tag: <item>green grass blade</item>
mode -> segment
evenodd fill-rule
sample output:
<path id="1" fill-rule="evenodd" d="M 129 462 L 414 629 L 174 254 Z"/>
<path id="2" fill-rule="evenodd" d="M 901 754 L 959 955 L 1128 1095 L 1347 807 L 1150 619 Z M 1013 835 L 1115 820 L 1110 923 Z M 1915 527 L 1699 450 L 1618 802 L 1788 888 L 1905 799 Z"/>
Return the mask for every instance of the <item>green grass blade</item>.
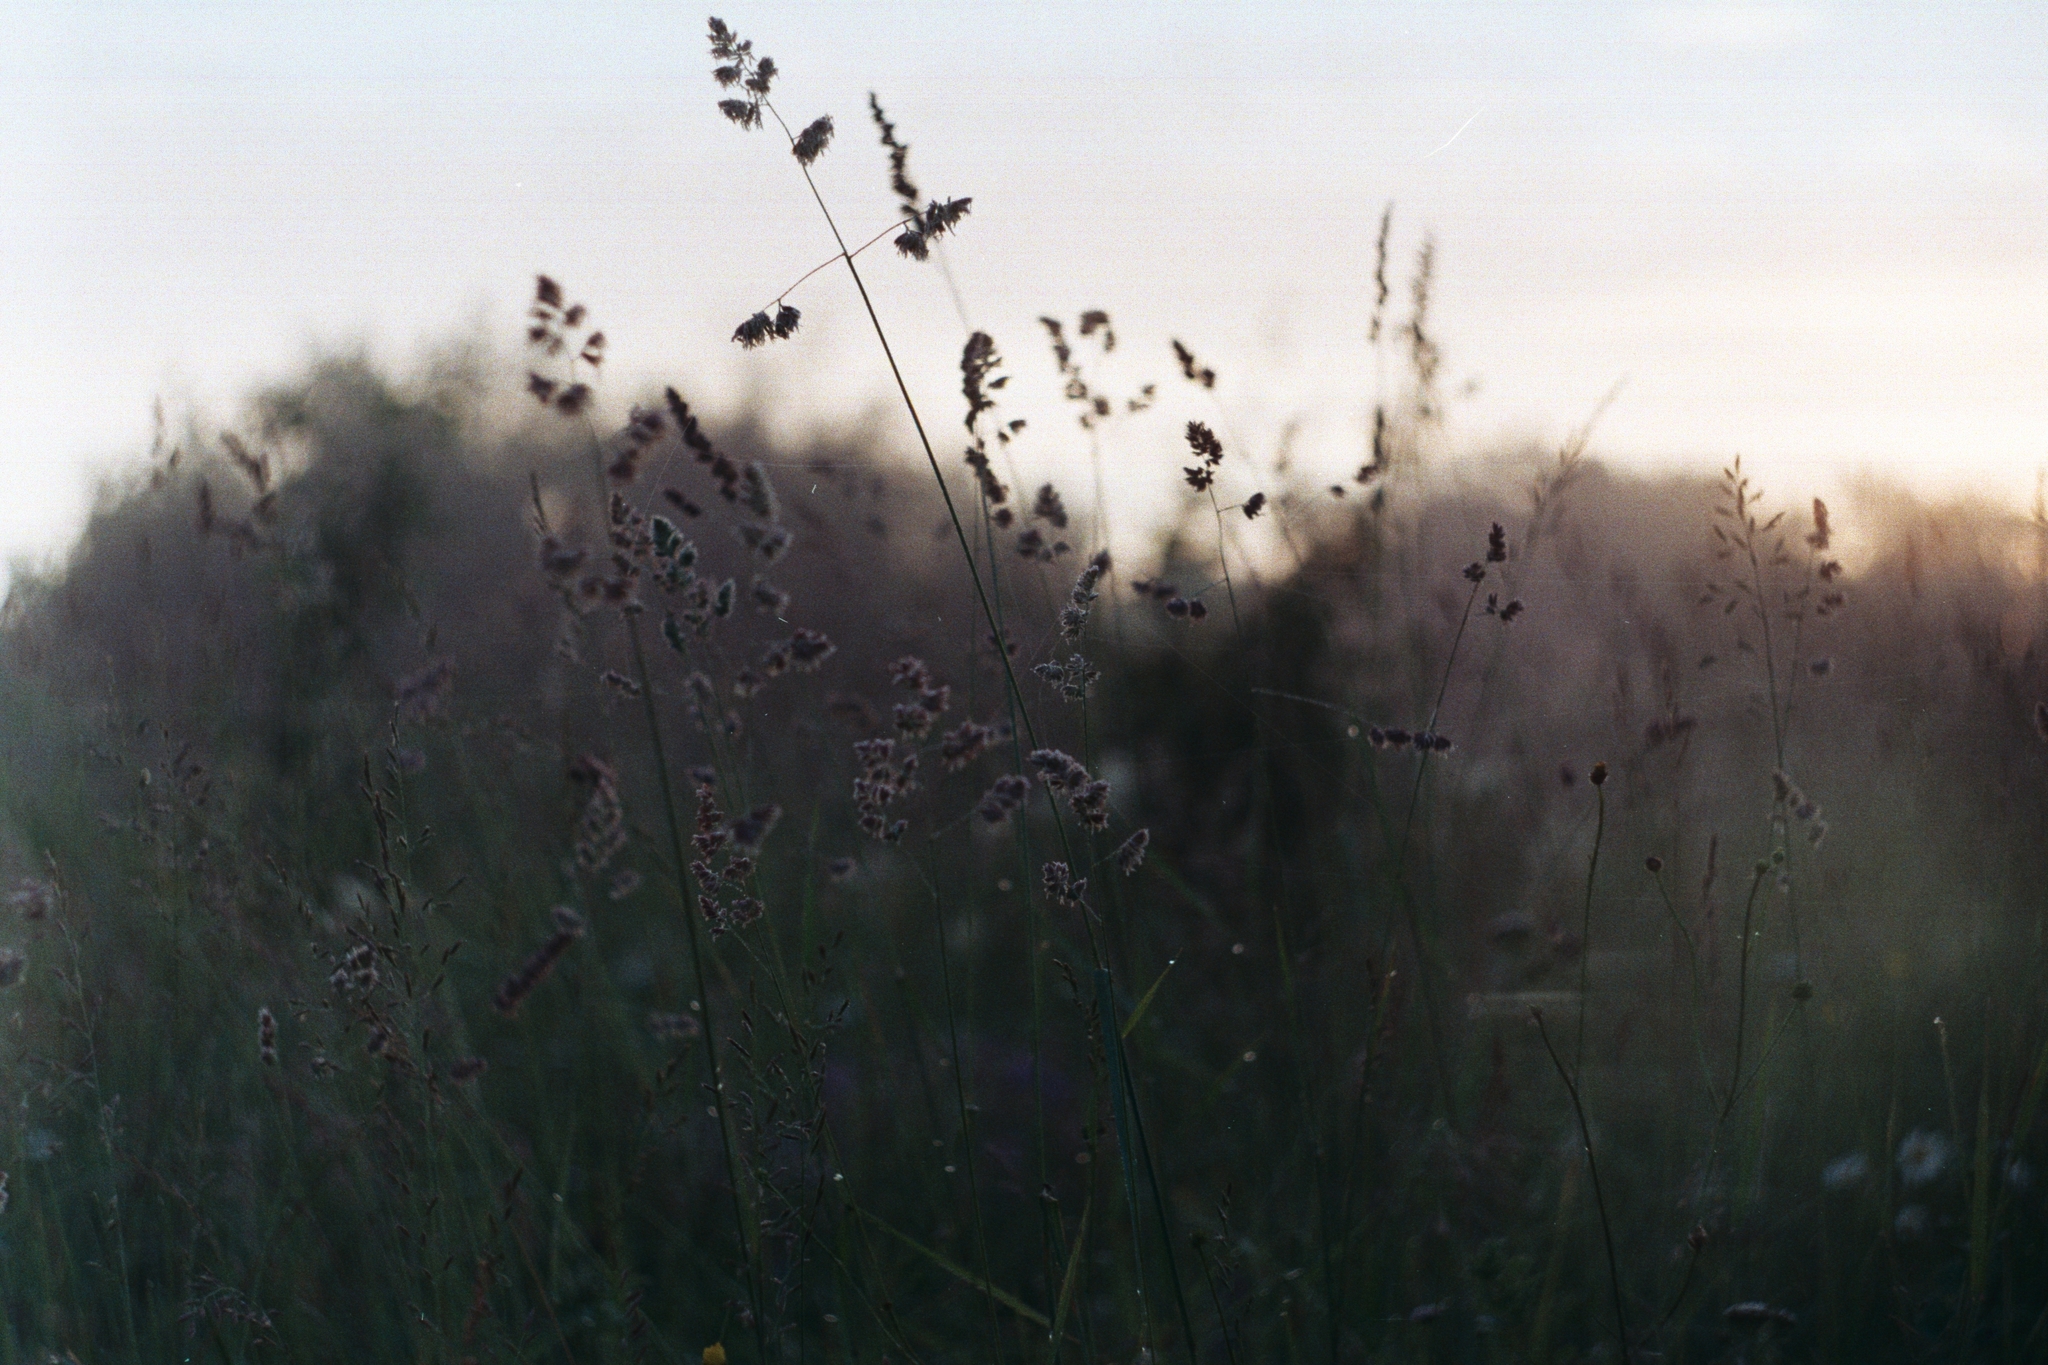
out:
<path id="1" fill-rule="evenodd" d="M 1089 1225 L 1092 1214 L 1092 1191 L 1084 1204 L 1082 1215 L 1061 1282 L 1050 1332 L 1052 1344 L 1051 1365 L 1057 1365 L 1063 1340 L 1064 1328 L 1072 1303 L 1078 1280 L 1078 1271 L 1087 1243 Z"/>
<path id="2" fill-rule="evenodd" d="M 856 1208 L 859 1216 L 881 1231 L 897 1239 L 955 1278 L 983 1293 L 1029 1322 L 1049 1329 L 1052 1325 L 1047 1318 L 1011 1293 L 991 1283 L 937 1251 L 889 1224 L 864 1208 Z"/>
<path id="3" fill-rule="evenodd" d="M 1989 1232 L 1991 1219 L 1990 1186 L 1992 1143 L 1987 1075 L 1980 1083 L 1971 1196 L 1969 1274 L 1969 1291 L 1972 1315 L 1977 1304 L 1981 1303 L 1989 1268 Z"/>
<path id="4" fill-rule="evenodd" d="M 1120 1030 L 1120 1037 L 1128 1039 L 1146 1012 L 1163 983 L 1175 964 L 1174 960 L 1170 960 L 1152 985 L 1138 1002 Z"/>

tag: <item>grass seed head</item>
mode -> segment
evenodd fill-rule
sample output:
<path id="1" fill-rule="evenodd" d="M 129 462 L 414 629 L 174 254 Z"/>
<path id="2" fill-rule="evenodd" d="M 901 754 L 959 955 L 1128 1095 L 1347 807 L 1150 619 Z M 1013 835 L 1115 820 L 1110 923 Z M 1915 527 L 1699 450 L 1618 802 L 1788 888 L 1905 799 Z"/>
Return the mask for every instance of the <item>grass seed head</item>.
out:
<path id="1" fill-rule="evenodd" d="M 779 805 L 767 804 L 755 808 L 733 821 L 730 828 L 732 843 L 738 848 L 757 851 L 782 816 L 782 810 Z"/>
<path id="2" fill-rule="evenodd" d="M 998 778 L 977 804 L 975 813 L 988 825 L 1000 825 L 1022 806 L 1029 793 L 1029 782 L 1024 778 L 1013 773 Z"/>
<path id="3" fill-rule="evenodd" d="M 1067 863 L 1059 861 L 1048 861 L 1042 867 L 1042 881 L 1046 896 L 1056 904 L 1067 907 L 1079 907 L 1085 904 L 1087 881 L 1085 877 L 1076 878 Z"/>
<path id="4" fill-rule="evenodd" d="M 889 152 L 891 191 L 896 194 L 903 209 L 908 214 L 915 214 L 921 197 L 917 186 L 908 178 L 907 165 L 909 146 L 898 139 L 895 126 L 887 117 L 875 94 L 870 91 L 869 104 L 871 116 L 877 128 L 881 143 Z"/>
<path id="5" fill-rule="evenodd" d="M 557 907 L 554 913 L 556 929 L 519 967 L 502 981 L 493 998 L 493 1007 L 506 1018 L 516 1017 L 522 1005 L 551 973 L 561 958 L 584 933 L 582 918 L 567 907 Z M 381 1048 L 373 1047 L 372 1052 L 381 1052 Z"/>
<path id="6" fill-rule="evenodd" d="M 1171 345 L 1177 363 L 1185 379 L 1198 384 L 1205 389 L 1214 389 L 1217 377 L 1216 372 L 1211 368 L 1200 365 L 1191 351 L 1179 339 L 1173 339 Z"/>
<path id="7" fill-rule="evenodd" d="M 833 137 L 834 127 L 832 118 L 827 115 L 818 118 L 808 125 L 797 135 L 792 144 L 792 153 L 802 166 L 809 167 L 821 156 Z"/>

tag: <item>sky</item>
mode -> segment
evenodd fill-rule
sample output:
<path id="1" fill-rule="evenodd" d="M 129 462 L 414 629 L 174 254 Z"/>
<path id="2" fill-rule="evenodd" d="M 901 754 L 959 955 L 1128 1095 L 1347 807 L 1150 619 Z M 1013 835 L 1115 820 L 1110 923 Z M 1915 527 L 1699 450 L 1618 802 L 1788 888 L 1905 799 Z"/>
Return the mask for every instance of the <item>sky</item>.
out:
<path id="1" fill-rule="evenodd" d="M 1009 3 L 895 0 L 887 5 L 748 3 L 720 14 L 782 67 L 776 102 L 794 124 L 832 113 L 840 133 L 816 168 L 819 190 L 859 240 L 893 222 L 885 162 L 864 112 L 872 89 L 897 123 L 924 192 L 975 200 L 940 272 L 876 248 L 861 259 L 918 400 L 953 432 L 963 323 L 991 332 L 1015 373 L 1010 410 L 1034 418 L 1021 460 L 1070 475 L 1084 446 L 1063 411 L 1036 317 L 1107 309 L 1122 343 L 1097 376 L 1116 392 L 1158 379 L 1167 401 L 1110 437 L 1112 493 L 1141 508 L 1172 485 L 1171 430 L 1200 416 L 1258 460 L 1294 425 L 1298 462 L 1336 478 L 1354 469 L 1387 364 L 1366 345 L 1375 233 L 1391 201 L 1397 286 L 1425 232 L 1437 245 L 1433 316 L 1452 393 L 1450 444 L 1475 451 L 1565 438 L 1614 389 L 1592 449 L 1623 464 L 1714 469 L 1738 452 L 1790 501 L 1875 471 L 1931 491 L 1973 490 L 2025 508 L 2048 453 L 2048 5 L 2013 5 Z M 849 425 L 880 409 L 889 382 L 843 270 L 820 272 L 788 296 L 806 315 L 796 339 L 742 354 L 731 328 L 831 254 L 831 239 L 778 135 L 737 130 L 717 115 L 700 14 L 641 2 L 13 0 L 0 67 L 0 247 L 13 323 L 0 332 L 0 559 L 47 558 L 74 536 L 97 483 L 144 458 L 154 399 L 208 429 L 234 425 L 246 397 L 324 352 L 360 350 L 402 371 L 461 340 L 487 340 L 513 362 L 535 271 L 559 277 L 610 338 L 607 405 L 669 381 L 715 416 L 763 399 L 788 430 Z M 1166 348 L 1181 337 L 1223 376 L 1212 395 L 1179 384 Z"/>

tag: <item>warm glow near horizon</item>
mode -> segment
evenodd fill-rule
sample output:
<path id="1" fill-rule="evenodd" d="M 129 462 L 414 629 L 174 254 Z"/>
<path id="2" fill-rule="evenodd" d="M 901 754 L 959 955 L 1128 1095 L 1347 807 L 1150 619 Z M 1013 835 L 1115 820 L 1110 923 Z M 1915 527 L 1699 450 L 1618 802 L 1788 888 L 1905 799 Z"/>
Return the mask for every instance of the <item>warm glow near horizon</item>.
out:
<path id="1" fill-rule="evenodd" d="M 891 221 L 884 161 L 864 111 L 872 88 L 897 120 L 927 194 L 974 196 L 975 212 L 948 255 L 966 313 L 1009 357 L 1016 411 L 1037 419 L 1019 456 L 1052 474 L 1080 467 L 1035 317 L 1107 308 L 1124 343 L 1103 376 L 1115 389 L 1157 379 L 1169 401 L 1121 450 L 1135 505 L 1168 486 L 1170 421 L 1198 415 L 1264 456 L 1296 421 L 1299 457 L 1336 479 L 1354 469 L 1377 370 L 1363 339 L 1378 216 L 1395 203 L 1396 316 L 1422 232 L 1438 242 L 1435 311 L 1458 440 L 1475 449 L 1562 437 L 1620 383 L 1593 450 L 1622 462 L 1714 468 L 1737 452 L 1787 499 L 1838 489 L 1861 469 L 1929 491 L 1973 490 L 2023 506 L 2048 455 L 2047 11 L 2031 5 L 896 5 L 883 9 L 759 2 L 721 12 L 784 69 L 778 97 L 793 120 L 831 112 L 840 129 L 818 178 L 852 236 Z M 765 395 L 793 428 L 858 418 L 887 384 L 842 273 L 823 272 L 790 297 L 807 315 L 797 340 L 744 356 L 728 340 L 732 325 L 829 253 L 829 239 L 786 152 L 770 133 L 739 133 L 716 114 L 699 16 L 651 4 L 24 3 L 0 66 L 0 236 L 14 312 L 0 359 L 1 554 L 47 556 L 76 532 L 95 472 L 123 467 L 147 448 L 151 399 L 228 424 L 243 396 L 323 350 L 359 347 L 401 371 L 454 337 L 500 338 L 510 358 L 534 270 L 561 277 L 610 335 L 614 393 L 675 381 L 716 414 Z M 920 400 L 955 430 L 961 317 L 937 270 L 897 261 L 879 248 L 869 273 Z M 1172 375 L 1166 338 L 1183 337 L 1225 376 L 1212 399 Z"/>

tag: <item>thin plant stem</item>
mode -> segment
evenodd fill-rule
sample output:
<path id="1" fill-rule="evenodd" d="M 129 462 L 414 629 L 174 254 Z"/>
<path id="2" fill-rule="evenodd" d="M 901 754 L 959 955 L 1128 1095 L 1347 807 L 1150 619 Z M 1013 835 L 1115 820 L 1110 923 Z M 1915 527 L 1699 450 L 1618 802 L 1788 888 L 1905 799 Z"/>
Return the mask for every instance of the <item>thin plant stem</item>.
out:
<path id="1" fill-rule="evenodd" d="M 1767 678 L 1775 754 L 1778 768 L 1783 770 L 1785 759 L 1784 734 L 1784 717 L 1781 712 L 1777 684 L 1770 611 L 1765 604 L 1765 585 L 1755 546 L 1755 533 L 1751 530 L 1745 537 L 1745 549 L 1751 566 L 1754 595 L 1752 604 L 1763 634 L 1763 652 Z"/>
<path id="2" fill-rule="evenodd" d="M 1748 965 L 1754 907 L 1771 865 L 1759 862 L 1754 872 L 1752 884 L 1745 903 L 1738 973 L 1738 1006 L 1736 1018 L 1733 1062 L 1727 1094 L 1720 1104 L 1711 1135 L 1699 1187 L 1703 1197 L 1710 1184 L 1719 1156 L 1722 1132 L 1744 1087 L 1742 1082 L 1748 991 Z"/>
<path id="3" fill-rule="evenodd" d="M 1041 935 L 1039 900 L 1033 891 L 1028 821 L 1015 822 L 1019 867 L 1018 887 L 1025 900 L 1029 986 L 1031 990 L 1030 1037 L 1034 1118 L 1039 1182 L 1042 1190 L 1050 1189 L 1049 1147 L 1045 1114 L 1043 1043 L 1043 985 L 1039 945 Z M 985 547 L 988 554 L 998 620 L 996 649 L 1003 649 L 1001 584 L 998 575 L 993 523 L 986 497 L 979 499 Z M 1025 765 L 1017 721 L 1016 696 L 1006 688 L 1005 701 L 1010 715 L 1013 764 L 1020 773 Z M 1050 1237 L 1042 1237 L 1049 1292 L 1056 1293 L 1058 1273 Z"/>
<path id="4" fill-rule="evenodd" d="M 1033 750 L 1040 747 L 1008 650 L 998 614 L 980 572 L 956 504 L 937 461 L 935 452 L 868 290 L 851 253 L 807 166 L 799 162 L 800 170 L 849 270 L 941 495 L 985 620 L 994 634 L 1014 714 Z M 1100 996 L 1113 1002 L 1109 973 L 1091 929 L 1088 942 L 1095 961 Z M 1059 816 L 1055 799 L 1048 788 L 1046 796 L 1069 867 L 1076 865 L 1065 825 Z M 1135 1227 L 1138 1211 L 1130 1170 L 1132 1155 L 1127 1140 L 1120 1140 L 1120 1152 L 1125 1168 L 1125 1181 Z M 796 140 L 774 105 L 763 99 L 762 105 L 774 116 L 793 146 Z M 1109 1043 L 1113 1070 L 1122 1071 L 1113 1033 Z M 1140 1300 L 1142 1305 L 1142 1258 L 1138 1262 Z M 1119 1093 L 1115 1100 L 1120 1120 L 1124 1105 Z M 1134 1257 L 1139 1251 L 1134 1239 Z"/>
<path id="5" fill-rule="evenodd" d="M 1405 863 L 1432 750 L 1421 751 L 1401 835 L 1394 849 L 1393 879 L 1404 906 L 1406 924 L 1416 958 L 1418 979 L 1430 1033 L 1433 1057 L 1448 1121 L 1454 1121 L 1455 1105 L 1452 1095 L 1440 1020 L 1414 897 L 1405 880 Z M 1425 729 L 1433 732 L 1435 728 L 1480 585 L 1474 581 L 1460 619 Z M 1392 926 L 1381 942 L 1382 958 L 1391 946 Z"/>
<path id="6" fill-rule="evenodd" d="M 999 624 L 949 487 L 939 467 L 932 444 L 855 261 L 807 166 L 798 166 L 848 268 L 936 482 L 986 620 L 992 631 L 999 630 Z M 1025 724 L 1027 737 L 1035 748 L 1037 743 L 1007 651 L 998 647 L 1010 688 L 1017 694 L 1017 709 Z M 764 100 L 762 105 L 774 115 L 793 146 L 796 139 L 773 106 Z"/>
<path id="7" fill-rule="evenodd" d="M 799 162 L 799 169 L 845 261 L 937 485 L 985 620 L 995 635 L 997 651 L 1015 711 L 1032 749 L 1040 748 L 1000 626 L 1000 620 L 978 568 L 969 539 L 949 487 L 938 464 L 934 449 L 857 265 L 808 167 Z M 1054 795 L 1047 789 L 1045 795 L 1069 865 L 1075 865 L 1064 822 L 1060 820 Z M 764 99 L 761 104 L 774 116 L 794 148 L 796 138 L 773 105 Z M 1091 934 L 1090 945 L 1099 966 L 1102 961 Z"/>
<path id="8" fill-rule="evenodd" d="M 1145 1295 L 1140 1205 L 1133 1173 L 1136 1161 L 1129 1121 L 1128 1093 L 1123 1082 L 1123 1061 L 1111 974 L 1105 966 L 1094 970 L 1098 1013 L 1111 1092 L 1111 1104 L 1119 1151 L 1120 1165 L 1131 1226 L 1136 1293 L 1139 1301 L 1141 1345 L 1150 1353 L 1151 1339 L 1149 1308 Z"/>
<path id="9" fill-rule="evenodd" d="M 965 1090 L 964 1066 L 961 1054 L 944 916 L 937 888 L 933 885 L 930 892 L 940 962 L 957 1111 L 962 1133 L 964 1161 L 966 1165 L 984 1295 L 990 1320 L 991 1335 L 989 1346 L 991 1358 L 1000 1361 L 1001 1321 L 996 1309 L 986 1231 L 979 1192 L 975 1155 L 975 1132 Z"/>
<path id="10" fill-rule="evenodd" d="M 1685 947 L 1692 989 L 1692 1019 L 1694 1039 L 1704 1079 L 1707 1086 L 1710 1105 L 1719 1107 L 1720 1097 L 1707 1060 L 1702 1025 L 1703 986 L 1701 982 L 1697 947 L 1662 878 L 1662 868 L 1652 874 L 1661 899 Z"/>
<path id="11" fill-rule="evenodd" d="M 718 1057 L 713 1007 L 704 962 L 707 950 L 701 938 L 695 892 L 682 839 L 680 820 L 651 678 L 639 626 L 639 610 L 631 608 L 623 612 L 650 745 L 653 752 L 682 911 L 691 946 L 691 967 L 697 990 L 697 1001 L 703 1015 L 703 1033 L 724 1160 L 731 1189 L 738 1245 L 759 1358 L 768 1359 L 763 1293 L 753 1243 L 749 1237 L 739 1165 L 732 1138 L 721 1063 Z M 601 525 L 608 519 L 606 480 L 603 467 L 602 445 L 593 422 L 586 416 L 583 425 L 590 444 L 597 497 L 596 515 Z M 732 764 L 720 764 L 721 769 L 732 771 Z"/>
<path id="12" fill-rule="evenodd" d="M 1141 1108 L 1128 1066 L 1121 1069 L 1130 1110 L 1131 1122 L 1145 1170 L 1167 1268 L 1190 1365 L 1199 1365 L 1192 1323 L 1178 1269 L 1168 1209 L 1160 1188 L 1156 1167 L 1144 1127 Z M 1121 1037 L 1117 1044 L 1121 1052 Z"/>
<path id="13" fill-rule="evenodd" d="M 1208 1235 L 1199 1232 L 1193 1235 L 1192 1244 L 1202 1269 L 1206 1283 L 1217 1317 L 1227 1356 L 1232 1365 L 1238 1365 L 1239 1358 L 1207 1252 Z"/>
<path id="14" fill-rule="evenodd" d="M 1540 1009 L 1532 1008 L 1530 1012 L 1546 1050 L 1570 1097 L 1580 1133 L 1602 1233 L 1623 1365 L 1629 1365 L 1632 1359 L 1624 1300 L 1619 1281 L 1618 1268 L 1610 1221 L 1589 1128 L 1579 1090 L 1549 1038 Z"/>
<path id="15" fill-rule="evenodd" d="M 1597 801 L 1596 831 L 1587 872 L 1582 914 L 1582 929 L 1579 947 L 1580 966 L 1578 987 L 1577 1022 L 1574 1044 L 1573 1069 L 1574 1081 L 1581 1080 L 1589 992 L 1590 934 L 1595 880 L 1604 833 L 1605 817 L 1605 789 L 1603 781 L 1595 786 Z M 1594 777 L 1599 778 L 1603 775 L 1596 770 Z"/>
<path id="16" fill-rule="evenodd" d="M 1942 1017 L 1936 1016 L 1932 1022 L 1937 1034 L 1950 1126 L 1950 1137 L 1958 1150 L 1963 1150 L 1962 1131 L 1946 1023 Z"/>
<path id="17" fill-rule="evenodd" d="M 1743 1064 L 1749 979 L 1749 962 L 1751 947 L 1753 914 L 1760 890 L 1769 871 L 1769 865 L 1760 863 L 1754 872 L 1752 886 L 1745 902 L 1738 972 L 1738 1008 L 1735 1023 L 1734 1055 L 1728 1094 L 1722 1106 L 1720 1120 L 1725 1122 L 1739 1092 Z"/>
<path id="18" fill-rule="evenodd" d="M 779 305 L 787 296 L 818 273 L 827 269 L 841 258 L 839 254 L 834 254 L 807 271 L 772 300 L 768 306 Z M 914 218 L 903 218 L 883 229 L 848 254 L 858 256 L 879 242 L 882 238 L 914 221 Z M 963 311 L 962 321 L 964 326 L 965 320 Z"/>
<path id="19" fill-rule="evenodd" d="M 1303 1027 L 1285 928 L 1276 904 L 1273 908 L 1276 955 L 1280 969 L 1290 1042 L 1289 1054 L 1296 1086 L 1296 1100 L 1309 1146 L 1313 1192 L 1321 1244 L 1321 1268 L 1324 1284 L 1329 1352 L 1332 1360 L 1338 1359 L 1340 1295 L 1336 1283 L 1336 1265 L 1321 1127 L 1316 1120 L 1306 1068 L 1301 1056 L 1301 1040 L 1308 1036 Z"/>
<path id="20" fill-rule="evenodd" d="M 768 1358 L 766 1331 L 757 1267 L 747 1229 L 738 1162 L 734 1151 L 721 1064 L 718 1056 L 713 1005 L 705 969 L 706 946 L 702 939 L 673 786 L 640 630 L 638 613 L 627 612 L 625 620 L 657 775 L 691 950 L 691 966 L 697 990 L 697 1000 L 703 1015 L 703 1033 L 713 1092 L 713 1105 L 732 1194 L 733 1210 L 759 1357 L 764 1363 Z"/>
<path id="21" fill-rule="evenodd" d="M 1224 530 L 1220 507 L 1212 484 L 1207 490 L 1215 520 L 1217 531 L 1218 560 L 1232 612 L 1233 629 L 1241 641 L 1242 635 L 1242 625 L 1237 601 L 1227 559 Z"/>
<path id="22" fill-rule="evenodd" d="M 1793 1008 L 1773 1022 L 1765 1037 L 1761 1053 L 1746 1079 L 1740 1082 L 1737 1091 L 1737 1099 L 1759 1082 L 1766 1070 L 1778 1044 L 1782 1040 L 1784 1029 L 1795 1016 L 1803 1013 L 1803 1004 L 1795 1002 Z"/>
<path id="23" fill-rule="evenodd" d="M 1668 1325 L 1679 1310 L 1691 1288 L 1707 1240 L 1702 1236 L 1690 1239 L 1691 1253 L 1688 1259 L 1685 1273 L 1678 1288 L 1664 1312 L 1654 1326 L 1650 1329 L 1649 1338 L 1652 1339 Z"/>

